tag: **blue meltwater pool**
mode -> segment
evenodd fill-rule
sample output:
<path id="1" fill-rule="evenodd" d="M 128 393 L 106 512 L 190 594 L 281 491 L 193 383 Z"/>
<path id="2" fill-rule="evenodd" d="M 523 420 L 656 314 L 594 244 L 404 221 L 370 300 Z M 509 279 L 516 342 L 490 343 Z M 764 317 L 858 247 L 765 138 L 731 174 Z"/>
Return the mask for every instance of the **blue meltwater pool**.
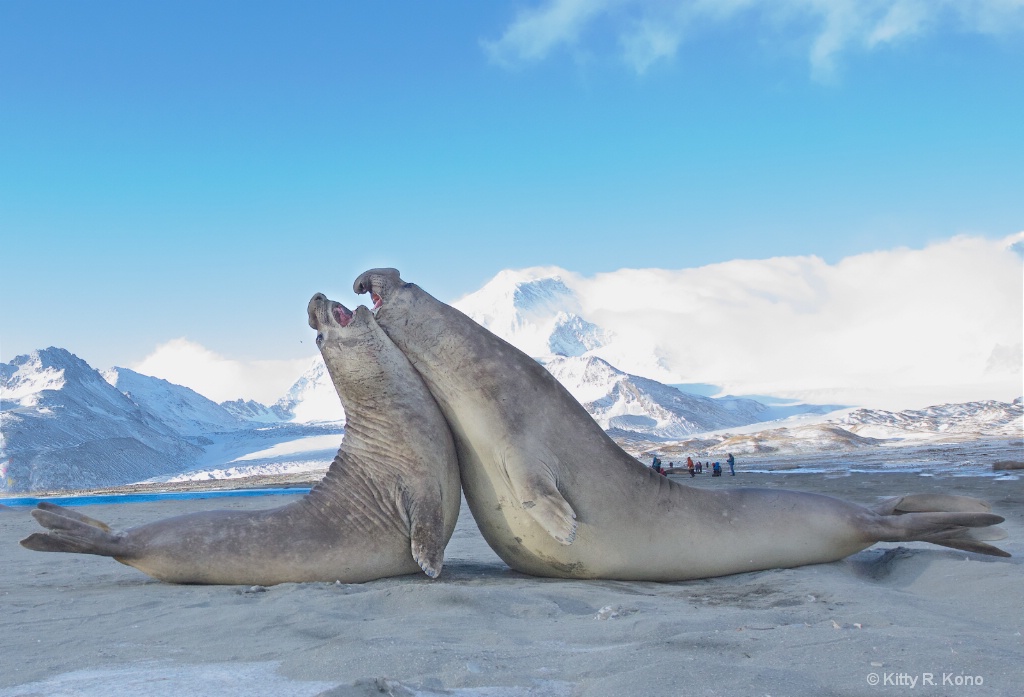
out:
<path id="1" fill-rule="evenodd" d="M 149 502 L 163 500 L 178 500 L 232 497 L 242 497 L 284 495 L 303 495 L 309 492 L 309 488 L 295 487 L 297 488 L 273 488 L 175 492 L 134 493 L 120 494 L 82 495 L 32 497 L 31 496 L 6 498 L 0 496 L 0 503 L 12 507 L 33 507 L 43 501 L 65 506 L 74 506 Z"/>

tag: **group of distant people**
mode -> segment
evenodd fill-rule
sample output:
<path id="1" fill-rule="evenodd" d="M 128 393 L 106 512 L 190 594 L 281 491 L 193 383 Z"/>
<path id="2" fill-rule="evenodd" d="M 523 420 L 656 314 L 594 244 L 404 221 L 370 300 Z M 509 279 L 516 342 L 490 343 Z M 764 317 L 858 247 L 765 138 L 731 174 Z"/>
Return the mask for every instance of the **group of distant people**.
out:
<path id="1" fill-rule="evenodd" d="M 694 477 L 698 474 L 703 474 L 705 468 L 710 469 L 712 477 L 721 477 L 723 472 L 720 462 L 716 461 L 712 463 L 709 459 L 706 463 L 699 461 L 695 462 L 689 455 L 686 460 L 686 468 L 689 472 L 690 476 Z M 677 469 L 673 462 L 669 462 L 668 467 L 664 467 L 660 457 L 654 456 L 651 466 L 653 470 L 663 475 L 667 475 L 671 471 Z M 735 476 L 735 459 L 732 453 L 729 453 L 727 457 L 726 462 L 729 467 L 731 476 Z"/>

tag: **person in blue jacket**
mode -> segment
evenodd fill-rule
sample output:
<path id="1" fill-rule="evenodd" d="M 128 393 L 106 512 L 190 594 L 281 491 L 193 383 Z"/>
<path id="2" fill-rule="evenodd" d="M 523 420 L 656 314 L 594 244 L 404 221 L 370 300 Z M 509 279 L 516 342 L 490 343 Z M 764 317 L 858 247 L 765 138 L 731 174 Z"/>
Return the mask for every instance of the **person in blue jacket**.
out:
<path id="1" fill-rule="evenodd" d="M 735 476 L 735 472 L 734 468 L 735 464 L 735 460 L 733 454 L 729 452 L 727 459 L 727 464 L 729 465 L 730 471 L 731 476 Z"/>

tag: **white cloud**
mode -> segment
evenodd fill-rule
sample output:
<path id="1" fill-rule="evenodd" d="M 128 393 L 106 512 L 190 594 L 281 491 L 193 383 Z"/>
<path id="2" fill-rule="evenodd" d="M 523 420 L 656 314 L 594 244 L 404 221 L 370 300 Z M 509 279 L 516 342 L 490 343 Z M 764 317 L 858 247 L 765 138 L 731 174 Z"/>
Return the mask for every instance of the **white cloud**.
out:
<path id="1" fill-rule="evenodd" d="M 265 404 L 272 404 L 285 394 L 312 361 L 312 357 L 292 360 L 264 360 L 244 361 L 225 357 L 185 338 L 178 338 L 160 345 L 149 355 L 131 368 L 140 373 L 157 377 L 188 387 L 208 398 L 218 402 L 241 398 L 254 399 Z"/>
<path id="2" fill-rule="evenodd" d="M 560 270 L 555 271 L 577 296 L 582 316 L 616 335 L 612 343 L 593 352 L 623 370 L 671 383 L 707 383 L 723 386 L 725 394 L 762 394 L 890 408 L 918 407 L 943 402 L 994 398 L 1009 400 L 1021 395 L 1022 336 L 1024 332 L 1024 269 L 1016 247 L 1024 240 L 1022 233 L 1003 240 L 961 236 L 919 249 L 896 249 L 856 255 L 830 265 L 818 257 L 784 257 L 762 260 L 738 260 L 694 269 L 628 269 L 586 277 Z"/>
<path id="3" fill-rule="evenodd" d="M 814 256 L 733 262 L 679 271 L 619 271 L 579 282 L 586 316 L 630 339 L 610 360 L 625 363 L 629 353 L 659 357 L 660 365 L 649 359 L 648 373 L 662 367 L 663 379 L 723 385 L 728 392 L 805 396 L 825 392 L 855 403 L 883 402 L 899 407 L 902 401 L 995 397 L 1010 399 L 1020 395 L 1021 338 L 1024 333 L 1024 277 L 1020 258 L 1011 248 L 1021 234 L 999 241 L 961 235 L 922 250 L 899 249 L 853 256 L 831 265 Z M 625 306 L 625 298 L 633 299 L 635 310 Z M 597 317 L 614 322 L 611 328 Z"/>
<path id="4" fill-rule="evenodd" d="M 708 26 L 734 21 L 744 15 L 753 15 L 773 31 L 799 34 L 806 43 L 811 73 L 818 80 L 832 80 L 839 55 L 854 49 L 870 50 L 941 27 L 960 32 L 1003 35 L 1024 30 L 1024 0 L 590 0 L 551 0 L 520 13 L 497 40 L 482 42 L 491 59 L 505 66 L 541 61 L 558 48 L 578 49 L 588 32 L 596 33 L 596 27 L 608 27 L 619 39 L 623 60 L 641 74 L 658 61 L 673 58 L 685 37 Z"/>

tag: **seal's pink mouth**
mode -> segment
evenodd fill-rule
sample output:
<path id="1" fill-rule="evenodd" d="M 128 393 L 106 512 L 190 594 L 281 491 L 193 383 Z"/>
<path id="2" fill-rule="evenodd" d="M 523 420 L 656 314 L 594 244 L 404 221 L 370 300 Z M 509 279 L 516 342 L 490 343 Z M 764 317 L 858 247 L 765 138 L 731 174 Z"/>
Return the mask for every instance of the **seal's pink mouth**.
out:
<path id="1" fill-rule="evenodd" d="M 340 326 L 345 327 L 353 320 L 353 313 L 338 302 L 332 308 L 332 313 L 335 320 Z"/>
<path id="2" fill-rule="evenodd" d="M 373 302 L 373 308 L 376 312 L 381 306 L 383 301 L 380 295 L 375 292 L 371 290 L 370 294 Z"/>

